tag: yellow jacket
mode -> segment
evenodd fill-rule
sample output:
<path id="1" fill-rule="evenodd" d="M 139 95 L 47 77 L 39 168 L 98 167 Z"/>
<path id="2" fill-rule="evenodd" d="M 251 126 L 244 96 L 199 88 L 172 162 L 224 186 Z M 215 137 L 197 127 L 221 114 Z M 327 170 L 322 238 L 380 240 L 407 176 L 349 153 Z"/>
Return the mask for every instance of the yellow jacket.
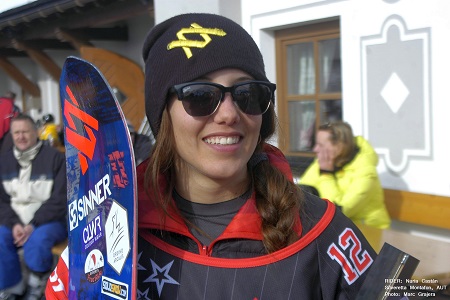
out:
<path id="1" fill-rule="evenodd" d="M 45 124 L 42 128 L 39 137 L 39 139 L 43 141 L 48 141 L 51 146 L 59 146 L 60 142 L 57 127 L 55 124 L 51 123 L 47 124 Z"/>
<path id="2" fill-rule="evenodd" d="M 354 159 L 345 165 L 340 170 L 333 174 L 325 173 L 321 175 L 317 157 L 304 173 L 300 180 L 301 184 L 314 186 L 319 192 L 321 197 L 329 200 L 341 207 L 344 214 L 355 222 L 361 222 L 367 225 L 381 229 L 388 228 L 391 222 L 384 201 L 384 192 L 380 182 L 376 168 L 378 161 L 378 156 L 369 142 L 359 135 L 356 140 L 359 150 Z"/>

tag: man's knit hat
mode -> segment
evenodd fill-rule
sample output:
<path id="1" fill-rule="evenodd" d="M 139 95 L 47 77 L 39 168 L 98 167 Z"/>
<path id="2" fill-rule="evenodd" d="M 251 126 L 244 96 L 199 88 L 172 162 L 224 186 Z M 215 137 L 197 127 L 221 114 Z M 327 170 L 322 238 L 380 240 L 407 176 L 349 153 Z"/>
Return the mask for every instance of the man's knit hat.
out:
<path id="1" fill-rule="evenodd" d="M 236 68 L 244 71 L 251 75 L 255 80 L 268 81 L 265 72 L 263 59 L 258 47 L 250 35 L 239 25 L 231 20 L 219 15 L 200 13 L 202 14 L 184 14 L 173 17 L 155 26 L 149 33 L 144 43 L 143 50 L 143 58 L 145 62 L 145 92 L 146 114 L 155 138 L 158 133 L 163 111 L 167 103 L 169 90 L 173 85 L 192 81 L 211 72 L 226 68 Z"/>

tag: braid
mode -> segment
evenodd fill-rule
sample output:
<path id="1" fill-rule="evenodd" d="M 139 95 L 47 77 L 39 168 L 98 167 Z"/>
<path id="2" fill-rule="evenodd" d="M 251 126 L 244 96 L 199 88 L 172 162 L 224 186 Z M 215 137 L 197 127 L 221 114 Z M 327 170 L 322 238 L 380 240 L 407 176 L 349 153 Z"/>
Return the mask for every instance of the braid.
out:
<path id="1" fill-rule="evenodd" d="M 297 234 L 294 229 L 296 217 L 298 214 L 302 198 L 302 193 L 298 186 L 288 180 L 281 172 L 267 161 L 261 161 L 250 171 L 256 195 L 256 206 L 262 218 L 262 226 L 263 242 L 268 253 L 272 253 L 289 245 L 299 239 Z"/>

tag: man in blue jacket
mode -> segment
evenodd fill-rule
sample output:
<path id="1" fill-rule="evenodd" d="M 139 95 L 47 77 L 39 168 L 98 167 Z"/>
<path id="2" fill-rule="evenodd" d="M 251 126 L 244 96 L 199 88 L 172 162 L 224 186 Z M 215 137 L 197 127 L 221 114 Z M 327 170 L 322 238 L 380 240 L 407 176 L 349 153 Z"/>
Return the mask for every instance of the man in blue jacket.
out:
<path id="1" fill-rule="evenodd" d="M 37 128 L 32 118 L 26 115 L 20 115 L 12 119 L 10 128 L 14 144 L 13 149 L 3 154 L 0 158 L 0 253 L 0 299 L 14 299 L 15 295 L 21 295 L 26 292 L 25 299 L 40 299 L 43 286 L 53 265 L 53 256 L 51 250 L 53 246 L 67 238 L 66 220 L 67 208 L 66 202 L 67 193 L 66 178 L 65 155 L 52 147 L 44 145 L 38 138 Z M 18 249 L 23 249 L 23 259 L 29 275 L 23 277 L 18 253 Z"/>

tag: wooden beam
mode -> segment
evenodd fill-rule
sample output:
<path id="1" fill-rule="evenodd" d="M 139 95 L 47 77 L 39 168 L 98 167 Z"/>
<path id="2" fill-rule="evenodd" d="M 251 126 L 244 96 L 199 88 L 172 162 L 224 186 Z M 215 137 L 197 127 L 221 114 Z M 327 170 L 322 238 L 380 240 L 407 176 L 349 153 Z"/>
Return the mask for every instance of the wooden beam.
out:
<path id="1" fill-rule="evenodd" d="M 20 36 L 21 40 L 26 40 L 48 38 L 54 38 L 54 32 L 55 28 L 75 29 L 90 27 L 96 27 L 109 26 L 112 24 L 146 14 L 150 18 L 154 19 L 154 9 L 152 0 L 148 2 L 141 0 L 127 0 L 125 1 L 117 1 L 105 6 L 99 6 L 86 10 L 81 9 L 81 13 L 74 13 L 74 11 L 64 12 L 60 13 L 61 18 L 47 18 L 37 19 L 28 23 L 22 22 L 14 27 L 20 27 Z M 10 36 L 19 36 L 17 32 L 11 35 L 2 35 L 0 30 L 0 47 L 8 46 Z M 23 26 L 25 23 L 27 26 Z"/>
<path id="2" fill-rule="evenodd" d="M 69 43 L 55 38 L 53 39 L 40 39 L 28 40 L 26 41 L 28 45 L 37 49 L 41 49 L 42 50 L 46 49 L 63 50 L 72 50 L 75 48 Z"/>
<path id="3" fill-rule="evenodd" d="M 450 197 L 441 196 L 403 191 L 399 190 L 385 189 L 384 192 L 386 205 L 391 218 L 400 221 L 442 228 L 446 229 L 450 229 Z"/>
<path id="4" fill-rule="evenodd" d="M 70 30 L 74 35 L 83 36 L 88 40 L 107 41 L 128 41 L 128 28 L 125 24 L 120 26 L 108 27 L 103 27 L 97 28 L 89 27 Z"/>
<path id="5" fill-rule="evenodd" d="M 41 95 L 38 85 L 29 80 L 20 70 L 7 59 L 3 57 L 0 56 L 0 66 L 7 74 L 10 77 L 18 83 L 21 87 L 21 88 L 34 97 L 40 97 Z"/>
<path id="6" fill-rule="evenodd" d="M 81 36 L 74 33 L 69 30 L 60 28 L 56 28 L 55 31 L 55 36 L 61 41 L 66 41 L 72 44 L 72 46 L 80 52 L 81 47 L 83 47 L 87 46 L 91 47 L 95 46 L 93 44 L 89 42 L 89 40 L 82 37 Z"/>
<path id="7" fill-rule="evenodd" d="M 27 57 L 26 53 L 23 52 L 13 48 L 1 48 L 0 46 L 0 56 L 5 57 Z"/>
<path id="8" fill-rule="evenodd" d="M 32 59 L 46 71 L 55 81 L 59 82 L 60 77 L 62 70 L 46 53 L 41 50 L 35 48 L 22 41 L 14 40 L 12 42 L 13 46 L 17 49 L 26 52 L 31 59 Z"/>

